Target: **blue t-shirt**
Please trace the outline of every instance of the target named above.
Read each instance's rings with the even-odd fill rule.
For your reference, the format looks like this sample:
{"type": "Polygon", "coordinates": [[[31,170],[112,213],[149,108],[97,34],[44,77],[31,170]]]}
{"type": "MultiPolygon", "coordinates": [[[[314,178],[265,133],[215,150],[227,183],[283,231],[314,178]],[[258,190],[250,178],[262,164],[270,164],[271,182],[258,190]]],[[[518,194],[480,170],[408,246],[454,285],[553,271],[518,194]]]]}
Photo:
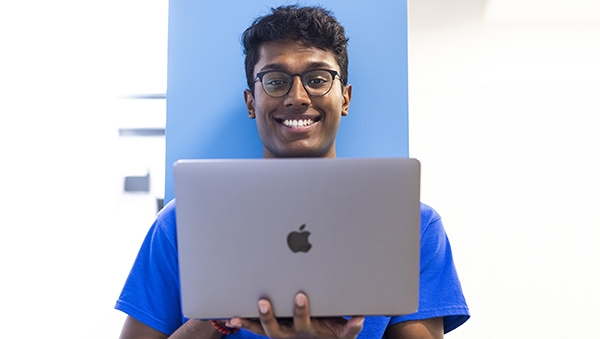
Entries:
{"type": "MultiPolygon", "coordinates": [[[[176,229],[175,204],[173,200],[160,212],[145,239],[115,307],[141,322],[169,336],[188,320],[181,312],[176,229]]],[[[357,339],[377,339],[382,338],[387,327],[402,321],[444,317],[444,333],[449,332],[464,323],[469,317],[469,312],[454,265],[451,249],[439,215],[429,206],[421,203],[421,249],[419,310],[415,313],[399,317],[365,317],[363,329],[357,339]]],[[[244,330],[229,336],[233,339],[254,339],[265,338],[244,330]]]]}

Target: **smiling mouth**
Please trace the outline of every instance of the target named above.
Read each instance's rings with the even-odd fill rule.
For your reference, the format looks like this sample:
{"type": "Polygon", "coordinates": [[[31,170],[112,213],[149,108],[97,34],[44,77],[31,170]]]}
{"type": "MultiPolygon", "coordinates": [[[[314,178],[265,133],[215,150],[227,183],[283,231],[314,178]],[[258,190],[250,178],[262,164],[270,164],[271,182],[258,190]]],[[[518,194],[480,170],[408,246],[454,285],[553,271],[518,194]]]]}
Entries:
{"type": "Polygon", "coordinates": [[[309,126],[319,121],[320,119],[321,118],[319,118],[313,119],[276,119],[278,122],[288,127],[296,128],[300,128],[309,126]]]}

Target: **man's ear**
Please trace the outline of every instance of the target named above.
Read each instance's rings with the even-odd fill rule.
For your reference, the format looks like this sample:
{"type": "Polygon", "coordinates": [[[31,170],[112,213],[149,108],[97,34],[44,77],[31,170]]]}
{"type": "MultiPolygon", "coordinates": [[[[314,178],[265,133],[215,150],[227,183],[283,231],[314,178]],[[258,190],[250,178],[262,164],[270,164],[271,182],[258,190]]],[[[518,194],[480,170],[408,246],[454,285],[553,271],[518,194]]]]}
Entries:
{"type": "Polygon", "coordinates": [[[255,117],[255,107],[254,98],[250,90],[246,89],[245,91],[244,89],[244,99],[247,107],[248,115],[250,119],[254,119],[255,117]]]}
{"type": "Polygon", "coordinates": [[[347,116],[352,95],[352,85],[348,84],[344,88],[342,95],[343,102],[342,103],[342,116],[347,116]]]}

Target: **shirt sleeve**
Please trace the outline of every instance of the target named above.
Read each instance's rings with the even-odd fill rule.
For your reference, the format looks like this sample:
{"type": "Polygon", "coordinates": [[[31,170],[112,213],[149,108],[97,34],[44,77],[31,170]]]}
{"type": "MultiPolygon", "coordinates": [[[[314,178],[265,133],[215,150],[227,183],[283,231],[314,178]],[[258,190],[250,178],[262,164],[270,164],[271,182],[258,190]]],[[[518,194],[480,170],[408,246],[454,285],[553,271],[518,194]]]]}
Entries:
{"type": "Polygon", "coordinates": [[[148,233],[144,241],[117,302],[115,308],[120,310],[139,321],[166,334],[170,335],[181,326],[186,319],[182,316],[181,310],[176,235],[175,203],[171,201],[160,213],[148,233]]]}
{"type": "Polygon", "coordinates": [[[437,317],[444,317],[444,333],[450,332],[469,319],[470,315],[455,267],[450,244],[439,215],[429,206],[421,204],[421,251],[420,274],[419,307],[416,313],[400,317],[392,317],[390,325],[404,321],[425,319],[437,317]]]}

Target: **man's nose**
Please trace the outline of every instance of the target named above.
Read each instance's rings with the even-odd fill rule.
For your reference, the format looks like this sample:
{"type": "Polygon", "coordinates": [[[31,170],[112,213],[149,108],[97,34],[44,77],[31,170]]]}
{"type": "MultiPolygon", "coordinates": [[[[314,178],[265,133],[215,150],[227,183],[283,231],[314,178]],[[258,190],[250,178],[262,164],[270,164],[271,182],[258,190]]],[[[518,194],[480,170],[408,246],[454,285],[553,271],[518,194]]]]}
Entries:
{"type": "Polygon", "coordinates": [[[311,102],[310,96],[302,84],[302,80],[300,76],[293,76],[292,81],[291,87],[285,98],[285,106],[302,105],[309,105],[311,102]]]}

